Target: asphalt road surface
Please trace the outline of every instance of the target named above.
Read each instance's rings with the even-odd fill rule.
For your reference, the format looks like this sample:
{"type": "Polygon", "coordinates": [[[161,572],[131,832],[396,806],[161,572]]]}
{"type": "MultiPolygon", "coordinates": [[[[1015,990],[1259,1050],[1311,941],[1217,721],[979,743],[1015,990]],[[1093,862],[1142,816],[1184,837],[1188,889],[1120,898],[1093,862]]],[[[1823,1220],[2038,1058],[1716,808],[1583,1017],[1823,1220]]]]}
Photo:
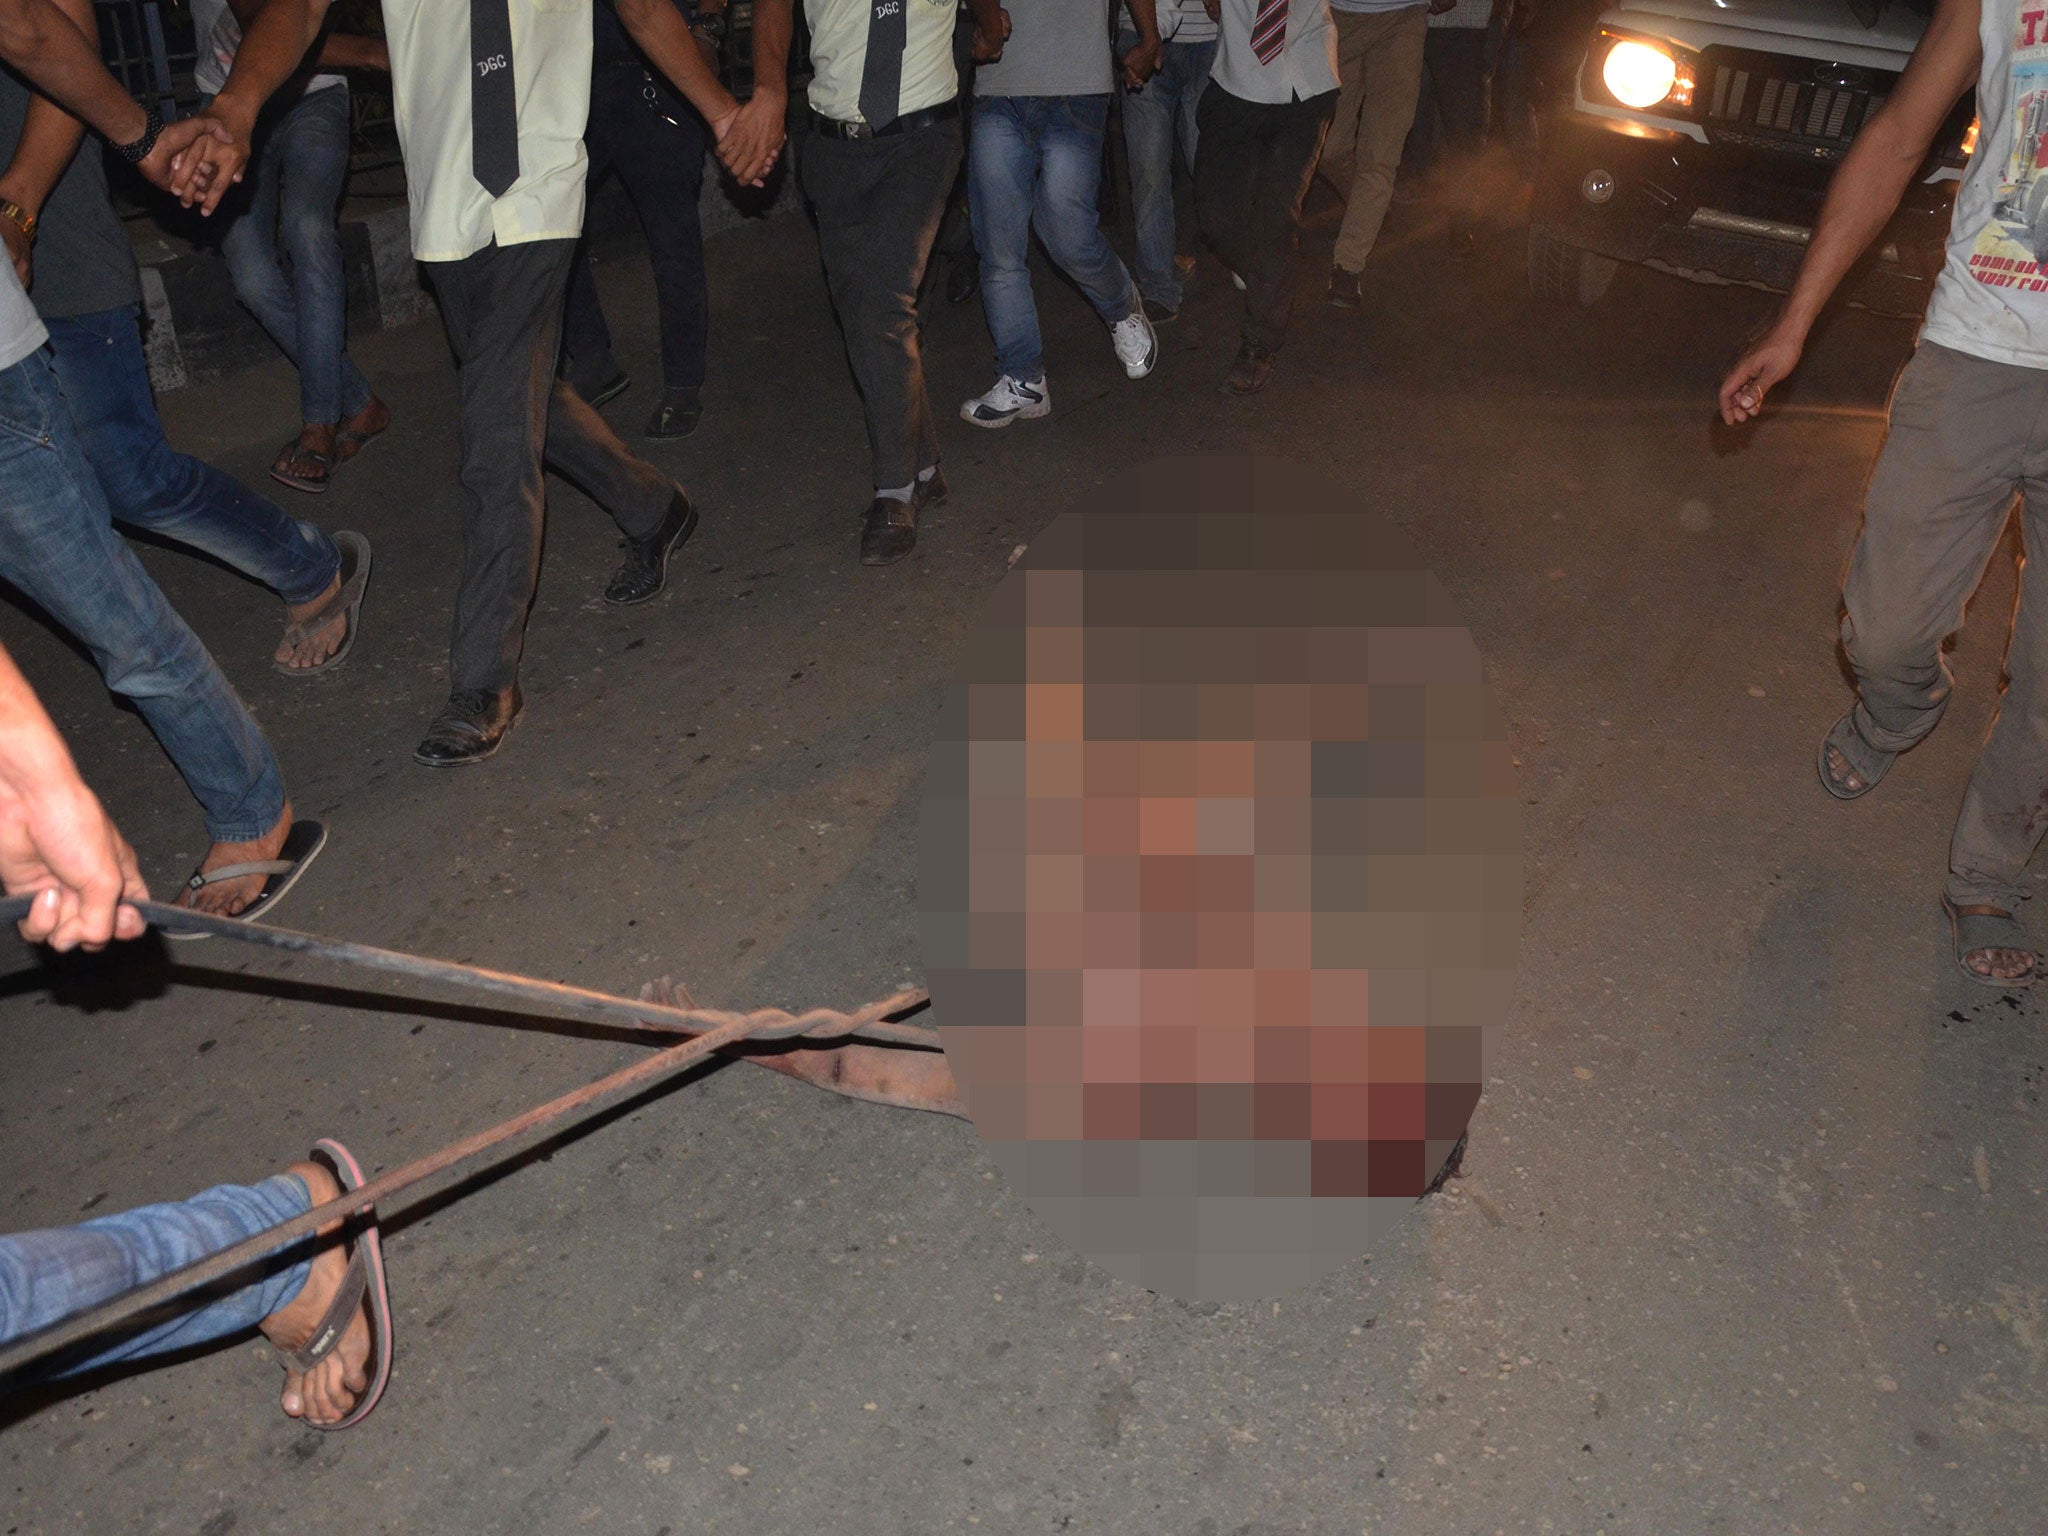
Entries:
{"type": "MultiPolygon", "coordinates": [[[[628,992],[666,973],[717,1005],[856,1004],[919,975],[913,884],[918,785],[953,653],[1016,548],[1085,490],[1154,457],[1197,450],[1286,454],[1318,467],[1407,527],[1466,611],[1512,726],[1527,806],[1523,976],[1458,1180],[1380,1250],[1310,1292],[1256,1305],[1188,1306],[1115,1281],[1065,1249],[1006,1187],[966,1123],[853,1103],[742,1065],[713,1069],[386,1221],[400,1343],[390,1396],[362,1428],[321,1436],[278,1415],[277,1372],[254,1341],[0,1405],[0,1533],[136,1532],[1157,1533],[2040,1532],[2048,1523],[2048,1226],[2042,1004],[1961,981],[1937,904],[1950,818],[1992,707],[2014,569],[1998,560],[1955,652],[1962,685],[1945,725],[1865,802],[1834,804],[1814,782],[1814,745],[1848,699],[1834,640],[1838,581],[1909,326],[1850,313],[1826,327],[1805,376],[1747,433],[1711,423],[1714,381],[1768,300],[1631,272],[1593,316],[1533,307],[1510,230],[1460,261],[1426,209],[1400,209],[1367,276],[1363,316],[1327,311],[1306,285],[1295,337],[1264,396],[1223,396],[1238,300],[1210,262],[1151,379],[1126,382],[1081,298],[1041,278],[1055,415],[986,434],[952,418],[989,375],[979,310],[933,304],[926,347],[954,495],[900,567],[857,565],[865,441],[805,223],[754,225],[713,242],[713,381],[700,434],[651,454],[686,479],[706,515],[654,605],[605,607],[616,530],[559,482],[524,674],[528,717],[489,766],[436,774],[408,759],[441,698],[458,539],[452,368],[431,324],[358,347],[398,424],[300,513],[371,536],[377,561],[357,655],[333,678],[295,682],[267,667],[282,615],[267,593],[181,552],[143,554],[262,719],[301,813],[329,821],[333,843],[278,920],[330,934],[628,992]]],[[[645,1045],[215,944],[48,965],[10,947],[0,975],[0,1227],[48,1226],[269,1172],[331,1134],[386,1168],[635,1058],[645,1045]]],[[[113,705],[80,655],[10,606],[0,629],[164,892],[203,849],[194,806],[139,720],[113,705]]],[[[256,482],[293,422],[294,384],[279,368],[165,401],[172,438],[256,482]]],[[[608,411],[630,433],[652,405],[652,286],[623,255],[603,275],[635,389],[608,411]]]]}

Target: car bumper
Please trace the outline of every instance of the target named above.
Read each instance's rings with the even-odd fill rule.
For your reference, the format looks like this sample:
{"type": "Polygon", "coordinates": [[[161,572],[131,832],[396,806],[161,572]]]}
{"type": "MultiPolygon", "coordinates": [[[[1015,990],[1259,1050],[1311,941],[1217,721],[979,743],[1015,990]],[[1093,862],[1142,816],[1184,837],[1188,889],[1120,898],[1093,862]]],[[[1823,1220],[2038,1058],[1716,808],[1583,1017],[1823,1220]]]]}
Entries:
{"type": "MultiPolygon", "coordinates": [[[[1783,155],[1700,143],[1681,134],[1624,131],[1583,113],[1563,112],[1546,123],[1533,217],[1553,237],[1607,257],[1664,268],[1687,276],[1785,290],[1794,278],[1833,168],[1783,155]],[[1589,200],[1583,189],[1596,172],[1612,180],[1612,192],[1602,203],[1589,200]]],[[[1914,183],[1892,222],[1844,287],[1848,297],[1878,310],[1909,314],[1922,310],[1942,262],[1954,183],[1914,183]]]]}

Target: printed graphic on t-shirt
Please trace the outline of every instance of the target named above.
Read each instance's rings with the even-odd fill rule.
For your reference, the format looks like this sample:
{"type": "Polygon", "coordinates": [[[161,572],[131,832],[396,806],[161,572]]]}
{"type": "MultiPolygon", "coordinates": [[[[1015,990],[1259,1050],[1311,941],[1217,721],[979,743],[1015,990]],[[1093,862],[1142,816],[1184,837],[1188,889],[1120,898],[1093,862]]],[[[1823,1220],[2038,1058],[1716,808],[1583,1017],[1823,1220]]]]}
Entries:
{"type": "Polygon", "coordinates": [[[2048,6],[2022,7],[2016,19],[2009,94],[2011,146],[1990,217],[1978,233],[1969,261],[1972,276],[1985,285],[2048,292],[2048,183],[2048,6]]]}

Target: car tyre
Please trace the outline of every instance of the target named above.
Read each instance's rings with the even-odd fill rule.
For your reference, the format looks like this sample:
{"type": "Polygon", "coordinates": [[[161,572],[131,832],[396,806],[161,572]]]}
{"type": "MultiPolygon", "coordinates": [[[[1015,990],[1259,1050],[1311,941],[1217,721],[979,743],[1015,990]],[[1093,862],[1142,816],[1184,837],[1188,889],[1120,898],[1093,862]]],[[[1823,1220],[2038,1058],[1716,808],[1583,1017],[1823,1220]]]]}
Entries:
{"type": "Polygon", "coordinates": [[[1541,299],[1588,308],[1598,304],[1611,287],[1620,262],[1566,242],[1539,225],[1531,228],[1528,245],[1528,279],[1532,292],[1541,299]]]}

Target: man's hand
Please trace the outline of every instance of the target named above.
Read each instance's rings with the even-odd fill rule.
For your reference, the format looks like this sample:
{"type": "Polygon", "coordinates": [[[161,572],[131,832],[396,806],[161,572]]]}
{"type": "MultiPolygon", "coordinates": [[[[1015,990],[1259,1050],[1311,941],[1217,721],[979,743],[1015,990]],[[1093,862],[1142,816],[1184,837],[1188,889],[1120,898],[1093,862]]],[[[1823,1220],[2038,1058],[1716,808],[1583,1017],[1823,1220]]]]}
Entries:
{"type": "Polygon", "coordinates": [[[758,83],[754,93],[728,121],[725,132],[716,138],[718,160],[743,185],[761,186],[774,166],[786,139],[787,93],[758,83]]]}
{"type": "Polygon", "coordinates": [[[30,288],[32,280],[32,244],[29,238],[11,218],[0,216],[0,238],[4,238],[7,252],[24,290],[30,288]]]}
{"type": "Polygon", "coordinates": [[[1000,35],[992,35],[977,22],[972,41],[971,50],[972,57],[976,63],[992,63],[1000,59],[1004,46],[1012,32],[1011,19],[1007,10],[998,8],[997,14],[1000,20],[1000,35]]]}
{"type": "Polygon", "coordinates": [[[1163,43],[1156,35],[1148,40],[1141,38],[1121,60],[1122,79],[1126,87],[1134,91],[1139,89],[1162,67],[1163,43]]]}
{"type": "Polygon", "coordinates": [[[1725,377],[1718,396],[1722,419],[1733,427],[1758,416],[1768,389],[1791,374],[1803,353],[1804,333],[1781,320],[1758,342],[1750,347],[1725,377]]]}
{"type": "Polygon", "coordinates": [[[24,938],[65,950],[80,946],[97,949],[113,938],[132,939],[145,928],[138,911],[122,903],[149,899],[133,853],[87,786],[42,706],[4,649],[0,649],[0,886],[10,895],[35,895],[34,906],[19,926],[24,938]]]}
{"type": "Polygon", "coordinates": [[[139,938],[145,926],[137,910],[126,903],[149,898],[133,852],[74,769],[67,784],[54,784],[27,798],[0,791],[0,880],[9,895],[37,893],[37,900],[18,927],[24,939],[63,951],[78,947],[97,951],[111,939],[139,938]]]}
{"type": "Polygon", "coordinates": [[[1204,9],[1212,22],[1220,23],[1221,7],[1221,0],[1203,0],[1204,9]]]}
{"type": "Polygon", "coordinates": [[[150,155],[136,167],[153,184],[175,196],[188,208],[197,205],[203,215],[211,215],[226,192],[242,180],[251,150],[246,128],[238,134],[233,120],[211,110],[164,127],[150,155]]]}

